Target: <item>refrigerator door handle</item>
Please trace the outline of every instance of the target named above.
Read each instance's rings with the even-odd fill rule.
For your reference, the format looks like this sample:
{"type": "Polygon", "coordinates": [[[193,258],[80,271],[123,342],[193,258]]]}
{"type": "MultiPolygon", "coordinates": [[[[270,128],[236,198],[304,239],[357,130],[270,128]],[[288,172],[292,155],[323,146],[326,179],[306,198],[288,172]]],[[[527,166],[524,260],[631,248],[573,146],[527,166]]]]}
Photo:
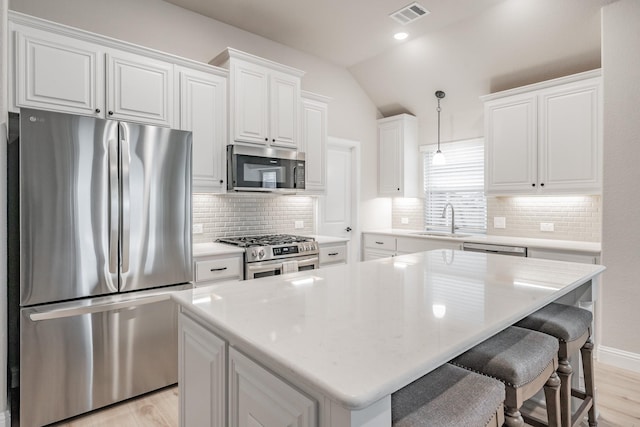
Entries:
{"type": "Polygon", "coordinates": [[[131,159],[129,137],[130,133],[126,123],[120,123],[121,151],[121,178],[122,210],[121,222],[122,230],[122,273],[127,273],[129,270],[129,265],[130,257],[129,255],[130,249],[130,163],[131,159]]]}
{"type": "Polygon", "coordinates": [[[39,321],[57,319],[77,316],[94,313],[110,311],[141,306],[171,299],[170,293],[156,295],[123,301],[104,304],[99,304],[88,306],[83,306],[39,312],[30,314],[29,317],[34,322],[39,321]]]}
{"type": "Polygon", "coordinates": [[[117,274],[118,262],[118,240],[119,218],[119,197],[118,174],[118,158],[117,141],[111,139],[108,141],[109,177],[109,203],[110,207],[109,212],[109,272],[113,274],[117,274]]]}

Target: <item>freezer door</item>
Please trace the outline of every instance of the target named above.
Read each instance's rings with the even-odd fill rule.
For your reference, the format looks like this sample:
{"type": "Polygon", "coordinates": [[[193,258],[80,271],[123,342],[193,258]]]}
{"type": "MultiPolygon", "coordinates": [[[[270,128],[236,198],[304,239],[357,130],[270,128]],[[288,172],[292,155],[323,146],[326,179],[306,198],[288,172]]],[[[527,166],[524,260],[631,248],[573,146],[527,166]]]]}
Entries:
{"type": "Polygon", "coordinates": [[[20,121],[19,165],[20,199],[20,305],[30,305],[117,292],[117,270],[109,271],[109,245],[118,242],[110,241],[110,219],[110,212],[117,214],[119,207],[111,204],[110,191],[118,193],[118,188],[110,189],[109,170],[110,162],[117,161],[117,150],[110,153],[109,142],[117,146],[117,123],[94,118],[21,108],[20,121]]]}
{"type": "Polygon", "coordinates": [[[67,303],[21,309],[20,421],[21,427],[41,426],[64,419],[172,384],[177,383],[177,304],[172,301],[168,293],[159,293],[140,297],[133,293],[134,297],[98,303],[87,300],[80,303],[67,303]]]}
{"type": "Polygon", "coordinates": [[[191,132],[120,122],[119,129],[121,160],[121,193],[122,197],[121,242],[121,272],[120,291],[129,291],[192,281],[191,185],[191,132]]]}

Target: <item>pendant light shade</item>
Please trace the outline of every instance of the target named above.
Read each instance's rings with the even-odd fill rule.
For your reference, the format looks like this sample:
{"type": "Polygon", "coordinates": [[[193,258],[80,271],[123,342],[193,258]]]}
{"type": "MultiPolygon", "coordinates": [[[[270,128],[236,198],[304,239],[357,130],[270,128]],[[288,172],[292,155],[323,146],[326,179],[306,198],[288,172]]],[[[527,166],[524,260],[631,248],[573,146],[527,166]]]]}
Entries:
{"type": "Polygon", "coordinates": [[[445,98],[445,92],[439,90],[434,93],[437,99],[437,113],[438,117],[437,126],[438,124],[437,131],[437,150],[433,157],[432,162],[433,165],[442,165],[446,164],[446,160],[444,155],[440,149],[440,114],[441,110],[440,103],[440,99],[445,98]]]}

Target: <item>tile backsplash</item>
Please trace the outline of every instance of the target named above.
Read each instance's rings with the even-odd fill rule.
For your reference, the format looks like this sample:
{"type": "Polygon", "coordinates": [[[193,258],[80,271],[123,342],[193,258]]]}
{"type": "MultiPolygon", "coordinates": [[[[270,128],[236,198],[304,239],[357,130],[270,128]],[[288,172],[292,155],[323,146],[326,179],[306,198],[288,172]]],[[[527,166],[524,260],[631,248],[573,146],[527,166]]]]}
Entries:
{"type": "MultiPolygon", "coordinates": [[[[564,197],[487,197],[487,213],[488,219],[487,234],[494,235],[594,242],[601,242],[602,209],[600,196],[580,196],[564,197]],[[494,226],[494,217],[505,217],[506,228],[497,230],[494,226]],[[540,223],[554,223],[554,232],[540,231],[540,223]]],[[[424,199],[410,199],[394,198],[392,204],[392,229],[410,229],[415,230],[424,228],[424,199]],[[408,224],[401,223],[403,218],[408,219],[408,224]]]]}
{"type": "Polygon", "coordinates": [[[315,234],[315,201],[312,197],[304,196],[286,196],[266,194],[231,194],[225,195],[193,194],[193,224],[203,224],[203,234],[193,234],[193,243],[200,243],[211,242],[220,237],[226,237],[281,233],[307,235],[315,234]],[[295,221],[302,221],[303,227],[295,229],[295,221]]]}
{"type": "Polygon", "coordinates": [[[555,197],[487,197],[488,219],[487,234],[539,238],[596,242],[601,241],[602,208],[600,196],[578,196],[564,197],[559,196],[555,197]],[[504,217],[506,221],[506,229],[494,229],[494,217],[504,217]],[[540,230],[540,223],[553,223],[554,232],[540,230]]]}

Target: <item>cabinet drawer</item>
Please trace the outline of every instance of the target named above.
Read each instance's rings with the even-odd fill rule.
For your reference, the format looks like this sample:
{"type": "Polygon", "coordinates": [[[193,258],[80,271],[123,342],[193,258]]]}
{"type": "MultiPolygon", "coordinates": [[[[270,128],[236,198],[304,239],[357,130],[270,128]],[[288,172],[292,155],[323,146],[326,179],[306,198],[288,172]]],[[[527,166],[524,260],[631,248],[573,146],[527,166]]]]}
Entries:
{"type": "Polygon", "coordinates": [[[347,259],[347,254],[346,245],[335,245],[337,246],[320,247],[320,267],[330,264],[339,263],[346,263],[347,259]]]}
{"type": "Polygon", "coordinates": [[[225,259],[220,259],[200,261],[196,262],[196,276],[195,278],[196,282],[229,279],[237,278],[238,279],[242,279],[241,258],[227,258],[225,259]]]}
{"type": "Polygon", "coordinates": [[[394,251],[396,250],[396,238],[392,236],[380,235],[374,235],[364,234],[364,247],[394,251]]]}

